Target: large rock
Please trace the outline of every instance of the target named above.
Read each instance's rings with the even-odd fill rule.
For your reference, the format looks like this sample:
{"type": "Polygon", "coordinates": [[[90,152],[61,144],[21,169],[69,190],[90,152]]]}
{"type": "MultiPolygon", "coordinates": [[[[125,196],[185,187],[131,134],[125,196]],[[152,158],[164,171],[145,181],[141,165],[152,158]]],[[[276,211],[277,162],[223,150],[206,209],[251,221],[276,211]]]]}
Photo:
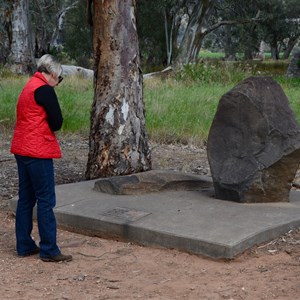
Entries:
{"type": "Polygon", "coordinates": [[[93,79],[94,77],[94,71],[92,70],[77,66],[69,65],[62,65],[63,75],[64,76],[78,76],[87,79],[93,79]]]}
{"type": "Polygon", "coordinates": [[[250,203],[259,202],[289,202],[289,192],[300,161],[300,128],[289,105],[288,100],[280,86],[270,77],[250,77],[239,84],[223,96],[220,101],[209,134],[207,148],[207,152],[213,180],[216,198],[250,203]]]}

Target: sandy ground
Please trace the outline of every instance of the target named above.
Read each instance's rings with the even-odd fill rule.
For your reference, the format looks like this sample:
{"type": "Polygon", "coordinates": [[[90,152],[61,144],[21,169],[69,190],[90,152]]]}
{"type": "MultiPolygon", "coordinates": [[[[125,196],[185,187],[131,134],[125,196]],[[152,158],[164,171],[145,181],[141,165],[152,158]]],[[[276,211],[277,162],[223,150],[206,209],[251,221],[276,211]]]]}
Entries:
{"type": "MultiPolygon", "coordinates": [[[[24,258],[17,257],[15,252],[14,215],[9,209],[8,200],[17,194],[17,177],[14,160],[8,151],[10,134],[0,141],[1,149],[0,165],[0,299],[152,299],[228,299],[232,300],[243,299],[281,299],[296,300],[300,299],[300,231],[296,229],[266,244],[256,246],[234,259],[216,261],[203,257],[177,251],[172,249],[150,248],[114,240],[108,240],[65,231],[58,229],[58,242],[63,253],[73,254],[74,261],[66,263],[47,263],[40,260],[38,255],[24,258]]],[[[205,149],[190,146],[153,144],[153,168],[166,168],[202,174],[209,174],[205,149]]],[[[86,139],[76,136],[63,138],[62,146],[65,158],[56,162],[56,183],[64,183],[82,180],[84,171],[88,146],[86,139]]],[[[35,223],[33,235],[38,242],[38,233],[35,223]]]]}

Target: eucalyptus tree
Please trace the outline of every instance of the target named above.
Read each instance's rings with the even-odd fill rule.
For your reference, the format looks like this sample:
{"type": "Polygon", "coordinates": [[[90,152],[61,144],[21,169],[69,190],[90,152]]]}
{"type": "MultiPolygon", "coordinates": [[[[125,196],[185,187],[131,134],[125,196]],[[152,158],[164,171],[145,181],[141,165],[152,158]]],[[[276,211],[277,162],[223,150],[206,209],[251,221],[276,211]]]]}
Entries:
{"type": "Polygon", "coordinates": [[[286,29],[286,20],[287,16],[284,14],[283,5],[283,1],[279,0],[273,0],[271,4],[269,1],[261,1],[261,7],[263,12],[264,20],[262,26],[263,39],[270,45],[272,57],[275,60],[279,59],[279,46],[284,37],[286,29]]]}
{"type": "Polygon", "coordinates": [[[30,10],[32,22],[32,30],[34,35],[35,55],[37,57],[39,57],[45,53],[54,52],[61,52],[63,48],[63,38],[62,38],[65,25],[71,11],[77,9],[78,4],[79,0],[74,1],[72,0],[30,0],[31,8],[30,10]]]}
{"type": "Polygon", "coordinates": [[[63,52],[67,53],[68,57],[75,61],[77,65],[87,68],[92,68],[91,59],[93,55],[92,38],[92,31],[91,27],[87,25],[87,21],[86,0],[79,0],[79,1],[76,7],[68,12],[66,20],[65,20],[63,29],[61,33],[60,40],[63,44],[63,52]]]}
{"type": "Polygon", "coordinates": [[[139,43],[140,54],[141,56],[142,64],[151,67],[157,65],[161,65],[165,63],[167,59],[167,54],[166,41],[164,29],[164,20],[165,2],[161,0],[154,0],[150,1],[146,0],[137,0],[136,19],[137,17],[137,27],[139,43]]]}
{"type": "Polygon", "coordinates": [[[165,43],[166,63],[168,64],[172,61],[174,65],[179,66],[197,60],[200,49],[205,38],[210,34],[217,31],[221,32],[228,38],[225,44],[228,57],[232,56],[234,58],[237,49],[232,42],[235,38],[236,45],[240,47],[239,38],[236,34],[242,32],[242,28],[246,28],[248,34],[243,33],[245,49],[244,47],[245,55],[250,57],[250,55],[259,43],[256,30],[259,19],[259,10],[257,6],[258,1],[250,0],[246,3],[238,1],[228,0],[203,0],[199,1],[189,0],[175,0],[177,1],[157,0],[151,1],[151,4],[144,0],[138,0],[138,6],[143,13],[138,14],[139,20],[142,19],[138,24],[142,39],[141,47],[144,49],[144,45],[153,40],[151,38],[153,31],[156,36],[160,32],[160,39],[157,45],[161,45],[163,33],[167,42],[165,43]],[[150,24],[148,32],[142,30],[145,24],[150,24]],[[155,21],[150,22],[149,14],[153,17],[155,21]],[[155,10],[150,8],[154,6],[155,10]],[[167,22],[162,21],[167,19],[167,22]]]}
{"type": "Polygon", "coordinates": [[[5,61],[7,66],[13,71],[17,73],[29,73],[33,71],[35,67],[35,57],[40,57],[42,54],[52,52],[59,52],[63,47],[62,31],[63,31],[67,13],[76,8],[79,0],[75,1],[71,0],[45,0],[41,1],[33,0],[2,0],[0,4],[0,13],[1,17],[0,28],[0,51],[1,49],[0,61],[5,61]]]}
{"type": "Polygon", "coordinates": [[[216,0],[204,0],[200,1],[186,0],[155,0],[151,1],[141,0],[137,0],[138,14],[138,28],[141,47],[147,54],[154,53],[150,57],[156,57],[163,56],[165,64],[170,64],[173,60],[178,64],[184,64],[196,59],[198,53],[201,46],[202,39],[208,32],[205,28],[212,8],[216,0]],[[153,49],[159,49],[159,51],[153,51],[153,49]]]}
{"type": "Polygon", "coordinates": [[[216,31],[217,37],[223,42],[225,51],[227,57],[234,57],[235,52],[244,52],[244,59],[251,59],[259,52],[259,48],[261,41],[266,42],[270,47],[273,59],[279,59],[279,51],[284,51],[283,58],[288,58],[291,51],[299,40],[300,32],[300,7],[297,0],[286,0],[288,1],[275,0],[271,1],[267,0],[249,0],[245,2],[229,0],[220,0],[215,3],[214,10],[211,14],[212,24],[218,20],[237,20],[235,24],[223,26],[216,31]]]}
{"type": "Polygon", "coordinates": [[[114,1],[104,0],[93,2],[93,47],[95,64],[94,69],[95,73],[94,86],[94,99],[91,112],[91,123],[89,139],[89,150],[86,174],[86,179],[129,174],[149,170],[151,166],[151,153],[146,132],[143,96],[143,79],[140,67],[139,50],[135,14],[135,0],[114,1]]]}
{"type": "Polygon", "coordinates": [[[258,29],[262,20],[261,17],[261,11],[257,0],[249,0],[245,3],[240,1],[226,0],[218,1],[214,8],[214,12],[212,14],[213,23],[222,22],[222,20],[228,20],[218,31],[223,32],[223,41],[225,53],[227,59],[236,59],[236,52],[244,53],[244,59],[252,59],[255,53],[259,52],[260,38],[258,29]]]}
{"type": "Polygon", "coordinates": [[[0,64],[4,64],[6,61],[8,55],[11,42],[11,20],[12,22],[11,16],[12,12],[11,3],[5,0],[0,2],[0,64]]]}
{"type": "Polygon", "coordinates": [[[290,54],[299,41],[300,35],[300,10],[299,1],[297,0],[290,0],[285,3],[289,5],[287,5],[285,11],[286,9],[286,14],[288,17],[287,21],[289,29],[287,32],[288,36],[284,41],[286,41],[283,57],[283,59],[285,59],[289,58],[290,54]]]}
{"type": "Polygon", "coordinates": [[[194,1],[187,3],[191,8],[191,12],[188,17],[188,21],[183,38],[179,46],[178,55],[176,59],[176,64],[179,65],[186,64],[196,59],[200,50],[204,36],[208,34],[211,30],[208,27],[208,22],[210,14],[214,5],[216,1],[214,0],[203,0],[201,1],[194,1]]]}
{"type": "Polygon", "coordinates": [[[181,0],[154,0],[150,1],[144,0],[137,0],[137,24],[140,48],[142,57],[149,64],[161,64],[170,65],[174,56],[176,55],[177,46],[178,32],[182,16],[183,16],[183,4],[187,1],[181,0]]]}
{"type": "Polygon", "coordinates": [[[10,4],[6,7],[6,11],[11,27],[8,31],[9,36],[9,53],[7,61],[7,65],[13,72],[18,73],[29,73],[33,72],[34,64],[33,48],[31,32],[29,13],[29,0],[14,0],[7,2],[10,4]]]}

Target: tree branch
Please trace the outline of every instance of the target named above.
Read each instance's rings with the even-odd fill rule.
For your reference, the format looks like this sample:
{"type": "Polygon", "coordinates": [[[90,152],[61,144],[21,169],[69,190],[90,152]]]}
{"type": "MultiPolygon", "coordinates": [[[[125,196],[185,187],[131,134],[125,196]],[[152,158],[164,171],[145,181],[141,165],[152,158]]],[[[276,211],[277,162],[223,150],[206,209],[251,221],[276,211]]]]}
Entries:
{"type": "Polygon", "coordinates": [[[263,21],[263,19],[253,18],[251,19],[243,19],[229,20],[225,20],[218,22],[214,24],[210,27],[206,29],[202,32],[204,34],[202,35],[207,35],[209,33],[213,31],[221,26],[226,25],[232,25],[241,24],[254,23],[263,21]]]}

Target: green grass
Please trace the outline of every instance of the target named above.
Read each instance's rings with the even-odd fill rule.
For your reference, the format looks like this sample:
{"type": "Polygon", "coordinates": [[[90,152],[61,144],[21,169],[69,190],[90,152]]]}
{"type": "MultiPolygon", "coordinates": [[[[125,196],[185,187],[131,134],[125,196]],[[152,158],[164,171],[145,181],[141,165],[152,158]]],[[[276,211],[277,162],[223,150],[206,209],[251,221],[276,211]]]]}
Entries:
{"type": "Polygon", "coordinates": [[[297,78],[287,78],[283,76],[279,76],[275,78],[279,84],[280,84],[288,98],[291,108],[292,109],[299,124],[300,124],[300,107],[299,103],[300,87],[300,78],[296,79],[297,78]]]}
{"type": "Polygon", "coordinates": [[[79,132],[83,133],[88,134],[90,123],[90,112],[92,104],[94,91],[93,86],[92,80],[87,80],[82,78],[76,77],[70,77],[64,79],[63,84],[62,84],[56,88],[57,94],[60,101],[62,111],[64,119],[63,126],[62,130],[66,132],[79,132]]]}
{"type": "Polygon", "coordinates": [[[201,50],[199,54],[199,58],[212,59],[221,59],[225,57],[225,53],[223,52],[213,52],[206,50],[201,50]]]}
{"type": "MultiPolygon", "coordinates": [[[[93,87],[92,82],[93,81],[75,77],[64,78],[63,84],[60,85],[55,89],[60,103],[64,119],[62,131],[65,132],[80,132],[88,134],[89,129],[90,111],[93,99],[93,87]]],[[[29,77],[18,77],[8,76],[1,78],[0,84],[0,125],[12,128],[15,121],[15,109],[18,97],[29,77]]]]}
{"type": "Polygon", "coordinates": [[[23,87],[26,82],[28,78],[24,77],[15,76],[15,77],[9,76],[0,78],[0,124],[4,126],[12,127],[15,122],[15,108],[17,101],[19,93],[22,91],[23,87]]]}
{"type": "Polygon", "coordinates": [[[284,75],[288,66],[286,62],[269,62],[265,64],[245,63],[226,63],[217,62],[217,63],[186,66],[183,70],[172,79],[165,81],[159,81],[156,79],[152,79],[145,81],[145,90],[146,122],[147,130],[151,139],[164,142],[175,142],[200,144],[206,141],[213,118],[215,114],[218,103],[224,93],[228,92],[232,88],[240,81],[252,75],[260,75],[271,76],[280,84],[288,98],[292,109],[296,116],[297,121],[300,123],[300,108],[299,104],[300,84],[300,79],[288,79],[284,75]]]}
{"type": "Polygon", "coordinates": [[[190,85],[178,84],[177,82],[159,83],[155,86],[148,86],[146,81],[145,86],[146,125],[148,133],[151,139],[161,142],[168,143],[172,143],[176,142],[197,144],[206,139],[218,102],[222,94],[226,92],[227,86],[215,85],[213,89],[210,85],[188,84],[190,85]]]}
{"type": "MultiPolygon", "coordinates": [[[[201,50],[199,53],[199,58],[208,59],[221,59],[225,58],[225,53],[223,52],[212,52],[208,50],[202,49],[201,50]]],[[[265,55],[265,59],[267,60],[272,58],[272,56],[271,52],[265,52],[264,55],[265,55]]],[[[244,56],[244,54],[242,53],[236,53],[236,56],[237,58],[242,60],[244,56]]],[[[283,53],[281,53],[280,52],[279,57],[282,57],[283,55],[283,53]]]]}
{"type": "MultiPolygon", "coordinates": [[[[287,66],[286,62],[258,64],[248,63],[235,63],[215,62],[210,64],[190,65],[169,79],[161,80],[156,78],[144,80],[144,98],[146,114],[146,127],[150,139],[158,142],[173,143],[191,143],[197,145],[202,144],[206,139],[220,98],[241,80],[252,75],[268,75],[277,74],[273,77],[282,87],[287,96],[298,121],[300,123],[300,107],[299,103],[300,85],[300,79],[289,79],[284,76],[287,66]]],[[[62,133],[81,133],[88,136],[90,125],[90,112],[94,93],[92,81],[74,77],[67,77],[56,90],[61,106],[64,118],[62,133]]],[[[15,121],[15,107],[19,94],[28,78],[8,75],[3,77],[0,73],[0,128],[12,128],[15,121]]]]}

